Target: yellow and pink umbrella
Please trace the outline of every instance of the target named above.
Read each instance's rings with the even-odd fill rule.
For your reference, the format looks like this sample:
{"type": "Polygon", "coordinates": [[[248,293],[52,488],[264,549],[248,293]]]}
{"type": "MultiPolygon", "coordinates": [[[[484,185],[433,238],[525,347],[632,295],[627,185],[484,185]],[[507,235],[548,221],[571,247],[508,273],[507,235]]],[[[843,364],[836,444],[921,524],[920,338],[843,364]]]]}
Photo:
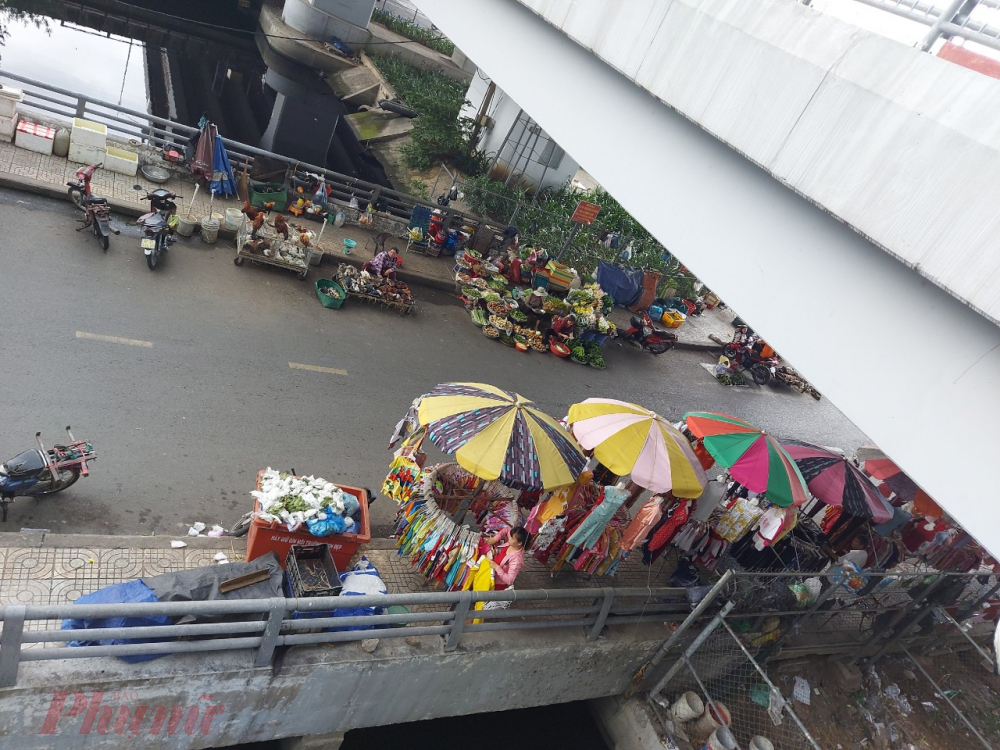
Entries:
{"type": "Polygon", "coordinates": [[[635,404],[611,399],[591,398],[570,407],[569,416],[573,434],[584,448],[593,451],[596,458],[618,476],[630,475],[635,484],[655,492],[671,491],[676,497],[697,498],[702,494],[707,482],[706,476],[687,439],[662,416],[635,404]]]}
{"type": "Polygon", "coordinates": [[[705,447],[718,463],[728,468],[733,479],[754,492],[765,494],[768,501],[782,507],[799,506],[808,500],[804,479],[795,462],[777,439],[759,429],[730,415],[689,411],[684,418],[689,430],[702,441],[705,447]]]}

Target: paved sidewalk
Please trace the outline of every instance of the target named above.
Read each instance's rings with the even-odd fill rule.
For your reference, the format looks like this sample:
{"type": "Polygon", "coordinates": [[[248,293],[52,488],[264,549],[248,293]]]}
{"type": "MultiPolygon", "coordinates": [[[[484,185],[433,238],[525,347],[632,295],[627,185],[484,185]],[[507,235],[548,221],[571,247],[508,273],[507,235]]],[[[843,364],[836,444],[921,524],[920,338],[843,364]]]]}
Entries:
{"type": "MultiPolygon", "coordinates": [[[[58,198],[67,198],[66,183],[74,178],[79,165],[61,157],[44,155],[16,147],[11,143],[0,141],[0,186],[58,198]]],[[[192,215],[199,217],[209,214],[210,196],[200,190],[195,198],[193,180],[173,178],[163,185],[153,185],[140,174],[133,177],[98,169],[91,180],[94,193],[107,197],[114,212],[130,217],[137,217],[148,210],[148,203],[143,200],[147,190],[162,187],[184,197],[178,201],[178,214],[187,215],[193,198],[192,215]],[[143,187],[142,193],[133,188],[137,183],[143,187]]],[[[311,272],[313,279],[331,275],[338,263],[345,262],[360,265],[374,256],[374,249],[365,247],[377,233],[357,226],[334,227],[329,224],[323,234],[321,245],[325,252],[324,266],[311,272]],[[343,254],[345,237],[358,243],[349,256],[343,254]]],[[[452,258],[437,258],[403,251],[404,265],[398,276],[406,282],[447,291],[454,291],[453,262],[452,258]]],[[[213,207],[213,212],[223,214],[227,208],[240,208],[243,203],[235,198],[216,198],[213,207]]],[[[220,232],[218,247],[235,253],[232,233],[220,232]]],[[[386,243],[386,247],[397,246],[402,251],[406,245],[405,239],[395,237],[386,243]]],[[[294,222],[315,225],[315,231],[319,231],[319,223],[303,219],[294,222]]],[[[201,242],[197,236],[181,242],[201,242]]]]}
{"type": "MultiPolygon", "coordinates": [[[[189,546],[179,549],[171,548],[171,536],[112,536],[59,534],[25,532],[0,534],[0,607],[11,604],[42,605],[71,603],[82,595],[115,583],[170,572],[219,564],[213,559],[220,551],[225,553],[229,562],[241,562],[245,556],[246,538],[175,537],[189,546]]],[[[668,576],[675,566],[675,556],[672,552],[649,568],[642,566],[638,555],[624,562],[615,576],[591,576],[570,571],[553,574],[529,556],[517,582],[517,589],[544,589],[666,586],[668,576]]],[[[375,539],[356,554],[355,561],[364,554],[379,571],[390,593],[411,593],[440,590],[412,568],[408,559],[398,557],[392,539],[375,539]]],[[[30,629],[57,628],[60,623],[34,621],[25,626],[30,629]]]]}

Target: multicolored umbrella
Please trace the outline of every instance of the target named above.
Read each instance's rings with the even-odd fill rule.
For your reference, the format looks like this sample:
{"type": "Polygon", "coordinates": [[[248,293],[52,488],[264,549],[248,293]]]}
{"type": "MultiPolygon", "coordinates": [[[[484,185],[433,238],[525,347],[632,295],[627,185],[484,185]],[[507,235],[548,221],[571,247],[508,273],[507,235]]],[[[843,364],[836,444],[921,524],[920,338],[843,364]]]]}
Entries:
{"type": "Polygon", "coordinates": [[[573,434],[585,449],[594,451],[595,457],[605,466],[619,476],[631,475],[632,481],[638,485],[654,492],[671,491],[676,497],[697,498],[702,494],[707,483],[707,478],[687,439],[663,417],[638,405],[611,399],[591,398],[570,407],[569,416],[573,434]]]}
{"type": "Polygon", "coordinates": [[[864,464],[865,470],[870,476],[883,482],[883,487],[887,487],[899,497],[903,503],[912,502],[914,514],[932,518],[941,518],[946,514],[941,507],[889,458],[885,457],[867,459],[864,464]]]}
{"type": "Polygon", "coordinates": [[[842,506],[847,513],[879,523],[889,521],[893,516],[893,509],[870,480],[852,463],[843,456],[829,450],[803,441],[785,440],[783,446],[795,462],[813,495],[828,505],[842,506]]]}
{"type": "Polygon", "coordinates": [[[703,441],[704,446],[719,463],[728,468],[732,478],[753,492],[766,493],[767,500],[781,507],[798,506],[807,501],[805,481],[794,461],[776,439],[755,427],[729,415],[698,412],[689,412],[684,418],[690,431],[703,441]]]}
{"type": "Polygon", "coordinates": [[[440,450],[453,455],[461,466],[484,480],[497,480],[508,487],[530,490],[552,489],[572,483],[585,467],[586,460],[573,437],[556,421],[536,408],[533,402],[516,393],[480,383],[443,383],[422,397],[418,411],[419,422],[427,428],[428,437],[440,450]]]}

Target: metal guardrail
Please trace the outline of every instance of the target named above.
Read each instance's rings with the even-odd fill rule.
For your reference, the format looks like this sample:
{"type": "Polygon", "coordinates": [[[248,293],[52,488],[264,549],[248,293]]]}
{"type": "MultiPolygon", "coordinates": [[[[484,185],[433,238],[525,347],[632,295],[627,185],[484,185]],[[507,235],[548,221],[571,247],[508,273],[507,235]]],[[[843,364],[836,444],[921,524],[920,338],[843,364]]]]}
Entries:
{"type": "MultiPolygon", "coordinates": [[[[23,107],[64,118],[87,118],[104,123],[113,135],[146,143],[158,147],[181,145],[198,132],[196,128],[48,84],[22,75],[0,69],[0,79],[16,82],[25,94],[23,107]]],[[[235,172],[245,164],[252,166],[257,158],[273,160],[285,165],[284,182],[288,183],[295,172],[310,172],[322,175],[331,189],[331,198],[346,204],[353,198],[362,205],[384,199],[389,213],[401,220],[408,221],[414,207],[419,205],[434,210],[441,210],[445,228],[467,225],[476,229],[484,225],[502,231],[503,227],[483,217],[440,206],[415,196],[388,188],[311,164],[223,137],[222,141],[235,172]]]]}
{"type": "MultiPolygon", "coordinates": [[[[917,45],[921,51],[928,52],[941,37],[956,37],[978,43],[996,50],[1000,51],[1000,28],[992,26],[977,18],[972,17],[975,10],[980,6],[992,10],[1000,9],[1000,4],[995,0],[949,0],[947,7],[940,7],[931,2],[920,0],[854,0],[854,1],[929,27],[929,31],[922,41],[917,45]]],[[[812,0],[799,0],[806,5],[811,5],[812,0]]]]}
{"type": "Polygon", "coordinates": [[[157,655],[242,650],[253,650],[255,666],[270,665],[276,647],[344,643],[373,638],[403,638],[413,636],[441,636],[445,652],[456,650],[465,634],[582,627],[589,642],[597,639],[606,627],[686,619],[692,612],[683,588],[609,588],[442,592],[359,596],[89,605],[8,605],[0,610],[0,687],[15,686],[20,663],[114,656],[157,655]],[[96,620],[114,617],[223,618],[227,621],[140,627],[93,628],[72,630],[38,629],[38,623],[74,619],[96,620]],[[337,610],[370,607],[386,609],[394,605],[419,607],[419,611],[365,616],[332,616],[337,610]],[[63,645],[68,641],[96,641],[113,639],[131,640],[165,639],[161,642],[42,649],[39,644],[63,645]],[[510,608],[476,611],[476,602],[510,602],[510,608]],[[352,627],[368,628],[363,630],[345,630],[352,627]]]}

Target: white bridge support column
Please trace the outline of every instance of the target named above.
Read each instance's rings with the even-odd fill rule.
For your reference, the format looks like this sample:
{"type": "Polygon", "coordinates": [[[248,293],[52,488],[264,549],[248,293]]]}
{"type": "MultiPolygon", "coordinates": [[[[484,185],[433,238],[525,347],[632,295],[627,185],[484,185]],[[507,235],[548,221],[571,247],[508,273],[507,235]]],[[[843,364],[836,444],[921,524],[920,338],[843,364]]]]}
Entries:
{"type": "MultiPolygon", "coordinates": [[[[476,0],[474,13],[465,0],[421,0],[421,10],[669,249],[730,304],[981,542],[1000,555],[1000,504],[990,501],[988,471],[1000,455],[1000,433],[992,423],[1000,414],[1000,329],[821,209],[788,188],[733,149],[659,101],[516,0],[476,0]]],[[[632,58],[641,57],[655,29],[636,27],[628,35],[615,27],[615,37],[632,58]]],[[[570,8],[572,0],[550,0],[547,10],[570,8]]],[[[711,408],[713,404],[676,404],[677,409],[711,408]]],[[[611,35],[612,19],[594,17],[611,35]]],[[[949,153],[940,153],[942,165],[951,165],[949,153]]],[[[720,43],[708,34],[703,45],[720,43]]],[[[858,132],[859,140],[877,134],[858,132]]]]}

